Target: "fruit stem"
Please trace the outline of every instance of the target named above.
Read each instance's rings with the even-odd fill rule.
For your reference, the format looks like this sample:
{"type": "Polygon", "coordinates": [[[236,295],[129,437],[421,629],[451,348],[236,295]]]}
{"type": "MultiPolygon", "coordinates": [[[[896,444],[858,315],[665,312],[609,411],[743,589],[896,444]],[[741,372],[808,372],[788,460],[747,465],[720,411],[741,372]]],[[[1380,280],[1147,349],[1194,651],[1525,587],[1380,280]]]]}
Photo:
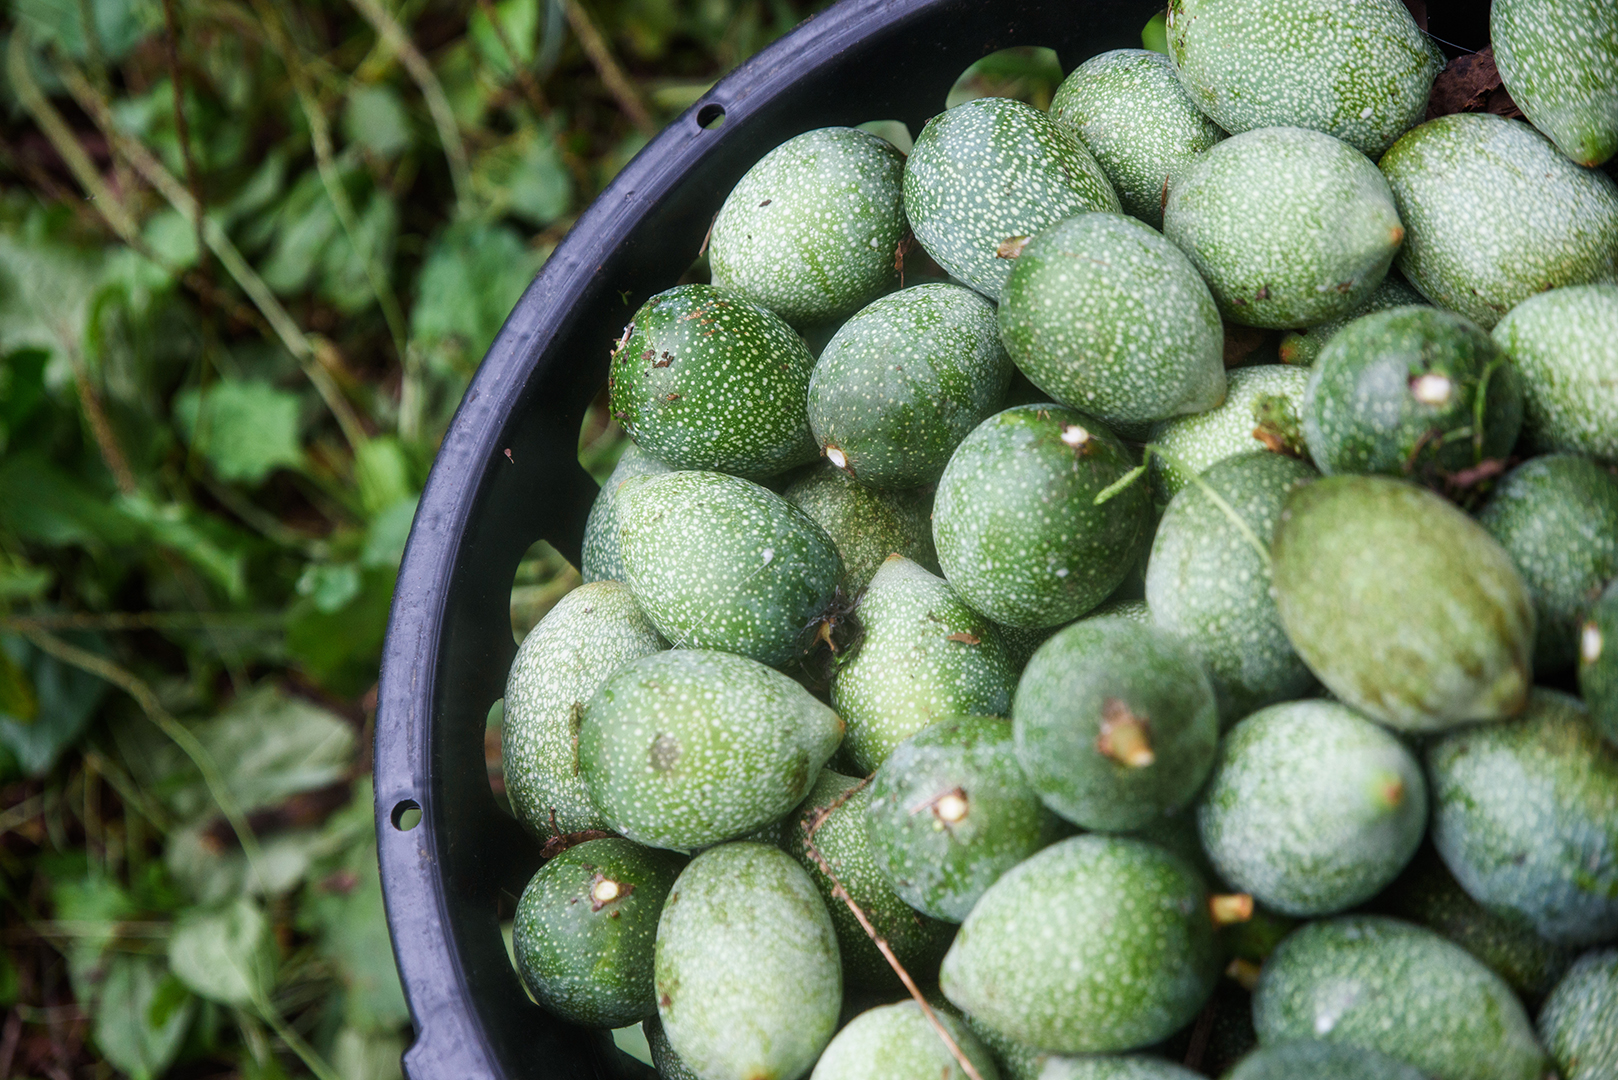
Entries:
{"type": "Polygon", "coordinates": [[[1239,957],[1231,960],[1224,973],[1250,992],[1256,991],[1261,971],[1260,966],[1248,960],[1239,957]]]}
{"type": "Polygon", "coordinates": [[[1254,908],[1254,902],[1251,894],[1240,893],[1236,894],[1221,894],[1211,895],[1208,900],[1209,913],[1215,927],[1219,928],[1248,921],[1252,916],[1254,908]]]}
{"type": "Polygon", "coordinates": [[[1103,721],[1096,742],[1096,749],[1104,755],[1130,768],[1139,768],[1152,765],[1156,759],[1150,740],[1149,725],[1144,718],[1136,717],[1121,699],[1107,697],[1102,706],[1103,721]]]}

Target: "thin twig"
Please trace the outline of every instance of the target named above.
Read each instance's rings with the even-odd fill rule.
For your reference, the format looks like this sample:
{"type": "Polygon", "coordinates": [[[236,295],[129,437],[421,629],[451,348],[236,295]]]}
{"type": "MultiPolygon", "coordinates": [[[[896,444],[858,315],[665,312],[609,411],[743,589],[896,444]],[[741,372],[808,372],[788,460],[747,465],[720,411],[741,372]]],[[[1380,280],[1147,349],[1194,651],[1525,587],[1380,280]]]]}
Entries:
{"type": "Polygon", "coordinates": [[[537,115],[543,117],[549,114],[549,105],[538,82],[529,68],[524,64],[508,34],[492,0],[478,0],[479,7],[492,27],[501,46],[512,66],[519,85],[537,115]]]}
{"type": "Polygon", "coordinates": [[[254,1005],[260,1016],[281,1040],[319,1080],[344,1080],[330,1064],[288,1025],[262,991],[255,988],[254,1005]]]}
{"type": "Polygon", "coordinates": [[[956,1061],[971,1080],[982,1080],[982,1076],[938,1017],[886,940],[879,935],[867,916],[835,875],[829,863],[814,843],[814,835],[834,811],[869,783],[873,777],[867,777],[816,812],[813,819],[800,822],[805,832],[805,848],[833,887],[832,896],[846,905],[864,931],[899,978],[956,1061]]]}
{"type": "Polygon", "coordinates": [[[68,354],[81,404],[98,449],[120,492],[128,496],[137,492],[138,484],[108,419],[98,391],[92,381],[81,351],[75,342],[64,341],[64,351],[68,354]]]}
{"type": "Polygon", "coordinates": [[[606,87],[638,130],[649,138],[657,133],[658,128],[635,86],[613,56],[609,45],[578,0],[562,0],[566,14],[586,54],[606,87]]]}
{"type": "Polygon", "coordinates": [[[383,6],[380,0],[349,0],[395,52],[425,99],[448,163],[460,214],[471,213],[473,205],[470,167],[457,123],[447,97],[431,66],[399,23],[383,6]]]}

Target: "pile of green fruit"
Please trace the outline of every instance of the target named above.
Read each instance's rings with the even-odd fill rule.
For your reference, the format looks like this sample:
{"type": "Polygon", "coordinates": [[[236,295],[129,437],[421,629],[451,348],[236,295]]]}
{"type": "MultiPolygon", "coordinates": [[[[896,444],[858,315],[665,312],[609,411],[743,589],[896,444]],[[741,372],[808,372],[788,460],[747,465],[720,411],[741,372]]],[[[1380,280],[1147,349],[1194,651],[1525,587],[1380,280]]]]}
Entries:
{"type": "Polygon", "coordinates": [[[856,128],[812,130],[768,152],[730,194],[711,229],[710,284],[679,285],[647,301],[612,350],[611,409],[634,441],[589,515],[581,585],[522,642],[505,696],[504,765],[513,810],[556,849],[519,901],[517,964],[534,999],[568,1021],[611,1028],[644,1022],[660,1075],[711,1080],[1233,1078],[1611,1080],[1618,1072],[1618,188],[1598,167],[1618,150],[1618,9],[1607,0],[1494,0],[1494,49],[1505,84],[1534,125],[1478,112],[1422,120],[1442,59],[1398,0],[1172,0],[1168,54],[1114,50],[1072,71],[1046,113],[1007,99],[974,100],[932,118],[908,154],[856,128]],[[1233,325],[1268,332],[1265,350],[1226,370],[1233,325]]]}

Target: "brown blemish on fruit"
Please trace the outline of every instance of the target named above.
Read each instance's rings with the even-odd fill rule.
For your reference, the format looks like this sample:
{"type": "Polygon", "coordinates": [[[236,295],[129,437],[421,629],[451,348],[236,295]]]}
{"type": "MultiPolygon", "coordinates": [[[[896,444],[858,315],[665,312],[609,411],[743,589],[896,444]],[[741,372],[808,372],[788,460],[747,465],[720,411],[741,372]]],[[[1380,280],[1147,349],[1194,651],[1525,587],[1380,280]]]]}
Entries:
{"type": "Polygon", "coordinates": [[[654,771],[662,773],[671,771],[679,760],[682,753],[680,745],[674,737],[666,733],[659,733],[653,741],[648,751],[649,764],[654,771]]]}
{"type": "Polygon", "coordinates": [[[953,633],[946,635],[945,640],[957,642],[968,645],[977,645],[981,643],[981,639],[971,633],[962,631],[953,633]]]}
{"type": "Polygon", "coordinates": [[[1007,237],[999,243],[996,250],[996,257],[1002,259],[1014,259],[1018,258],[1029,242],[1032,237],[1024,235],[1007,237]]]}

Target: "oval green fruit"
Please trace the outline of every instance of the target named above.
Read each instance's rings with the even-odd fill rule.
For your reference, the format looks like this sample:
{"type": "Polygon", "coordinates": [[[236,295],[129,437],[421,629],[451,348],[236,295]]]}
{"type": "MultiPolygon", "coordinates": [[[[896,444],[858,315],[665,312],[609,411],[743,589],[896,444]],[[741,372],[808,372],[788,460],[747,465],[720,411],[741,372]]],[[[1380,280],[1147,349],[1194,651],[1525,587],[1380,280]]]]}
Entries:
{"type": "Polygon", "coordinates": [[[1234,369],[1227,373],[1227,394],[1222,404],[1206,412],[1161,421],[1152,427],[1149,440],[1164,452],[1152,455],[1152,479],[1156,499],[1165,504],[1196,475],[1225,459],[1257,450],[1272,449],[1300,455],[1306,453],[1302,431],[1303,402],[1310,374],[1305,369],[1273,364],[1234,369]]]}
{"type": "Polygon", "coordinates": [[[1589,951],[1576,962],[1552,992],[1540,1013],[1538,1023],[1541,1039],[1560,1069],[1563,1080],[1598,1080],[1618,1074],[1618,948],[1589,951]]]}
{"type": "Polygon", "coordinates": [[[1162,1059],[1141,1055],[1123,1055],[1097,1054],[1074,1057],[1054,1057],[1047,1059],[1042,1070],[1038,1075],[1038,1080],[1197,1080],[1200,1074],[1162,1059]]]}
{"type": "Polygon", "coordinates": [[[1340,329],[1362,316],[1390,308],[1427,303],[1425,298],[1395,273],[1390,272],[1364,302],[1344,316],[1297,331],[1287,331],[1278,346],[1278,356],[1284,364],[1308,367],[1313,365],[1321,350],[1340,329]]]}
{"type": "Polygon", "coordinates": [[[1618,746],[1618,578],[1594,602],[1580,629],[1578,678],[1580,691],[1588,705],[1593,723],[1611,745],[1618,746]]]}
{"type": "Polygon", "coordinates": [[[900,554],[932,572],[939,571],[931,533],[932,491],[926,488],[881,492],[857,482],[846,472],[824,463],[809,470],[783,492],[783,498],[797,506],[826,531],[836,545],[844,567],[842,590],[850,599],[862,594],[884,561],[892,554],[900,554]]]}
{"type": "Polygon", "coordinates": [[[1223,1080],[1425,1080],[1425,1074],[1407,1063],[1366,1048],[1303,1039],[1257,1049],[1224,1075],[1223,1080]]]}
{"type": "Polygon", "coordinates": [[[619,543],[619,517],[618,490],[625,481],[635,476],[660,474],[674,470],[670,466],[642,450],[634,442],[628,442],[619,460],[598,493],[587,518],[582,545],[580,571],[585,583],[606,580],[624,582],[626,576],[619,543]]]}
{"type": "Polygon", "coordinates": [[[1562,451],[1584,454],[1611,465],[1618,465],[1618,344],[1618,285],[1601,284],[1550,289],[1519,303],[1495,326],[1493,337],[1521,372],[1525,406],[1524,433],[1529,444],[1541,451],[1562,451]]]}
{"type": "Polygon", "coordinates": [[[1582,166],[1599,166],[1618,152],[1618,14],[1607,0],[1494,0],[1490,8],[1490,39],[1499,76],[1515,102],[1536,128],[1547,134],[1564,154],[1582,166]]]}
{"type": "MultiPolygon", "coordinates": [[[[967,1080],[967,1075],[915,1001],[908,1000],[868,1010],[858,1016],[836,1035],[815,1066],[811,1080],[967,1080]]],[[[973,1065],[982,1080],[999,1080],[1000,1075],[989,1052],[961,1020],[935,1009],[936,1020],[947,1029],[959,1049],[973,1065]]]]}

